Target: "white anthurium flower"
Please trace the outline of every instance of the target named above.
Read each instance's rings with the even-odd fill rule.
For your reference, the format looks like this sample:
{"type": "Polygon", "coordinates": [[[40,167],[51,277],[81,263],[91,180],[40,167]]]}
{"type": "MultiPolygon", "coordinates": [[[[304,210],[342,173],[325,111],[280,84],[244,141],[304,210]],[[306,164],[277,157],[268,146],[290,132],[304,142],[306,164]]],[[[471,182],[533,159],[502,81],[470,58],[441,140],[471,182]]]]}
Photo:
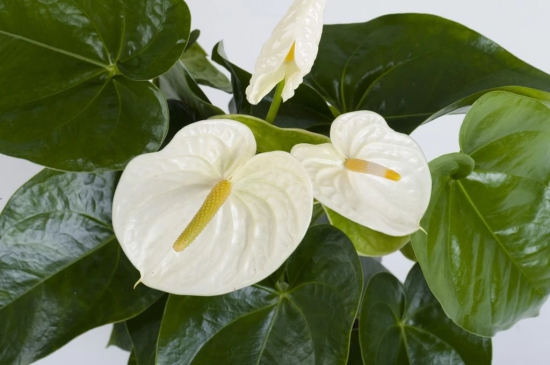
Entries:
{"type": "Polygon", "coordinates": [[[323,204],[343,216],[361,225],[392,236],[404,236],[421,229],[419,223],[428,206],[431,193],[431,176],[425,156],[415,141],[407,135],[393,131],[380,115],[366,110],[340,115],[332,124],[330,133],[331,143],[318,145],[300,144],[295,146],[291,152],[303,165],[309,173],[313,185],[314,197],[323,204]]]}
{"type": "Polygon", "coordinates": [[[258,282],[274,272],[292,253],[305,235],[312,215],[312,188],[306,171],[296,159],[286,152],[272,152],[256,155],[256,142],[250,129],[242,124],[231,120],[212,120],[194,123],[182,129],[162,151],[139,156],[130,162],[121,177],[113,202],[113,223],[116,235],[125,253],[141,274],[140,282],[150,287],[175,294],[204,296],[224,294],[258,282]]]}
{"type": "Polygon", "coordinates": [[[323,28],[323,17],[326,0],[295,0],[286,14],[274,30],[270,38],[264,45],[255,67],[255,71],[252,76],[250,84],[246,91],[248,101],[256,106],[277,84],[284,80],[285,84],[282,94],[283,102],[294,96],[294,92],[303,81],[304,76],[310,72],[316,58],[323,28]]]}

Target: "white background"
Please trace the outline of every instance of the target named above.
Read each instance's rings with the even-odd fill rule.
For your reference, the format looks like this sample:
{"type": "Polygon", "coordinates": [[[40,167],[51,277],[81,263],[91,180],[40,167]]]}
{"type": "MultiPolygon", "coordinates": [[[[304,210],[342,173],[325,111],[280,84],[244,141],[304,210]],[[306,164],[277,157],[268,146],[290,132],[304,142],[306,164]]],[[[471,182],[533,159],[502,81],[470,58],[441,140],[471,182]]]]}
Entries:
{"type": "MultiPolygon", "coordinates": [[[[385,14],[394,13],[415,12],[436,14],[461,23],[489,37],[522,59],[550,74],[550,50],[548,40],[550,32],[550,1],[472,0],[451,1],[433,0],[389,0],[377,1],[355,0],[327,0],[325,23],[345,23],[366,21],[385,14]]],[[[209,51],[217,41],[224,40],[226,52],[233,62],[250,71],[263,43],[269,36],[271,31],[290,4],[292,0],[187,0],[193,16],[193,27],[201,30],[200,44],[209,51]]],[[[517,364],[536,365],[548,364],[550,356],[550,337],[546,331],[550,326],[550,304],[546,304],[538,318],[524,320],[508,331],[498,334],[493,340],[494,364],[499,365],[517,364]]],[[[36,363],[42,365],[60,365],[77,363],[81,365],[96,365],[125,364],[129,354],[115,348],[104,349],[110,332],[110,325],[86,333],[49,357],[36,363]]],[[[441,118],[419,129],[413,134],[430,160],[444,153],[458,151],[457,135],[461,120],[460,116],[441,118]]],[[[38,171],[39,167],[26,162],[0,155],[0,209],[17,188],[38,171]]],[[[412,264],[398,253],[385,259],[385,263],[402,281],[412,264]]],[[[216,105],[225,107],[229,97],[218,91],[208,90],[208,94],[216,105]]]]}

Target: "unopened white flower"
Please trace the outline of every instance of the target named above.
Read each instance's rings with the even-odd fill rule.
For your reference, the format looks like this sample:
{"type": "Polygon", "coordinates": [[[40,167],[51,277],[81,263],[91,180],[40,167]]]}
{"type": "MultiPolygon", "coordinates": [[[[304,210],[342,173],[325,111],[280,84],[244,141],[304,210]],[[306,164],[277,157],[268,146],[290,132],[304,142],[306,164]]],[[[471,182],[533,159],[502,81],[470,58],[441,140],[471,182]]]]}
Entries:
{"type": "Polygon", "coordinates": [[[305,235],[312,215],[312,190],[308,175],[297,160],[286,152],[273,152],[256,155],[256,142],[250,129],[242,124],[229,120],[212,120],[194,123],[182,129],[162,151],[140,156],[131,161],[123,173],[116,191],[113,206],[113,222],[116,235],[125,253],[141,274],[141,282],[150,287],[176,294],[195,295],[215,295],[227,293],[258,282],[274,272],[292,253],[305,235]]]}
{"type": "Polygon", "coordinates": [[[326,0],[295,0],[285,16],[275,28],[270,39],[266,42],[256,63],[255,70],[249,86],[246,91],[248,101],[252,104],[257,104],[279,83],[285,79],[285,84],[282,94],[283,102],[294,96],[294,92],[303,81],[304,76],[310,72],[316,58],[323,28],[323,17],[326,0]]]}
{"type": "Polygon", "coordinates": [[[392,130],[380,115],[367,111],[360,111],[341,115],[332,123],[330,135],[332,143],[319,145],[299,144],[292,149],[291,154],[301,161],[308,172],[313,184],[314,197],[326,206],[343,216],[355,222],[372,229],[393,236],[405,236],[420,229],[419,223],[428,206],[431,192],[431,177],[426,159],[421,149],[411,137],[392,130]]]}

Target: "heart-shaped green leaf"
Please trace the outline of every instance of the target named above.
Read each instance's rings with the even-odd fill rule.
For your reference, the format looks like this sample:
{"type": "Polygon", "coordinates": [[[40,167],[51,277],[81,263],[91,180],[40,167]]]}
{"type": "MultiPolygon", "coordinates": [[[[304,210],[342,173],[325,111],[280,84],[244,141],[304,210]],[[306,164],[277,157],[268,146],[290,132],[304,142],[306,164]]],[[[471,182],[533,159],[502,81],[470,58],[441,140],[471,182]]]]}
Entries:
{"type": "Polygon", "coordinates": [[[295,145],[300,143],[317,144],[330,143],[330,139],[324,135],[318,134],[301,129],[285,128],[280,128],[255,117],[244,115],[225,115],[212,118],[214,119],[231,119],[242,123],[249,127],[253,133],[256,140],[258,153],[264,152],[277,151],[277,150],[289,152],[295,145]]]}
{"type": "MultiPolygon", "coordinates": [[[[327,104],[317,91],[303,83],[296,91],[296,95],[281,105],[276,118],[274,124],[281,127],[290,128],[315,129],[327,134],[334,117],[330,109],[327,104]]],[[[274,95],[275,89],[257,105],[252,105],[247,101],[245,91],[249,84],[251,78],[251,74],[235,65],[230,62],[224,52],[222,43],[219,43],[214,47],[212,59],[221,65],[229,71],[231,75],[234,99],[230,107],[231,113],[238,114],[248,114],[260,118],[266,117],[274,95]]]]}
{"type": "Polygon", "coordinates": [[[421,224],[428,232],[427,236],[422,233],[413,235],[414,250],[424,272],[429,285],[447,313],[456,323],[470,331],[487,337],[510,327],[520,319],[536,315],[550,292],[550,146],[550,110],[547,105],[534,99],[505,92],[494,92],[486,95],[478,100],[467,115],[460,133],[460,143],[463,153],[443,156],[429,163],[433,178],[432,200],[421,224]]]}
{"type": "Polygon", "coordinates": [[[353,247],[345,235],[333,227],[325,225],[310,228],[301,245],[278,272],[260,283],[226,295],[211,297],[188,297],[170,296],[161,327],[157,358],[158,364],[256,364],[263,363],[293,365],[324,364],[346,364],[352,326],[357,312],[362,285],[361,265],[353,247]]]}
{"type": "Polygon", "coordinates": [[[478,337],[462,329],[452,322],[445,314],[439,303],[429,290],[419,266],[415,265],[409,274],[404,286],[392,275],[388,273],[377,274],[371,279],[366,290],[361,310],[359,333],[363,360],[366,365],[399,365],[403,364],[416,365],[439,364],[478,365],[491,364],[492,351],[490,339],[478,337]]]}
{"type": "Polygon", "coordinates": [[[406,243],[410,241],[410,236],[396,237],[387,235],[383,233],[375,231],[367,227],[363,226],[344,217],[325,206],[325,210],[331,224],[344,232],[352,242],[360,255],[374,257],[387,255],[396,251],[403,247],[406,243]]]}
{"type": "Polygon", "coordinates": [[[550,76],[518,59],[492,41],[464,26],[436,16],[423,14],[395,14],[381,17],[365,23],[334,25],[325,26],[319,49],[319,53],[312,71],[306,78],[307,82],[341,113],[359,110],[371,110],[383,115],[393,129],[405,133],[410,133],[419,125],[436,114],[440,115],[471,104],[488,89],[516,85],[550,91],[550,76]],[[473,94],[477,94],[473,100],[462,100],[462,104],[455,104],[452,109],[446,107],[473,94]]]}
{"type": "Polygon", "coordinates": [[[111,204],[118,173],[91,174],[63,173],[45,169],[19,189],[7,204],[0,217],[0,318],[5,319],[0,321],[0,364],[28,364],[54,351],[78,335],[92,328],[108,323],[122,321],[134,316],[144,310],[162,294],[141,285],[135,291],[132,286],[139,278],[139,274],[125,256],[116,240],[111,225],[111,204]]]}
{"type": "Polygon", "coordinates": [[[4,55],[0,75],[0,153],[22,158],[57,169],[79,171],[121,170],[129,160],[137,155],[157,150],[165,136],[168,125],[168,111],[161,93],[149,80],[167,71],[182,54],[189,33],[190,15],[184,0],[155,0],[138,2],[130,0],[117,0],[98,2],[79,0],[36,1],[3,0],[0,9],[0,53],[4,55]]]}
{"type": "Polygon", "coordinates": [[[230,80],[211,63],[208,59],[208,55],[198,43],[195,43],[188,47],[181,58],[182,63],[196,81],[199,84],[209,86],[224,91],[228,93],[232,93],[232,86],[230,80]]]}

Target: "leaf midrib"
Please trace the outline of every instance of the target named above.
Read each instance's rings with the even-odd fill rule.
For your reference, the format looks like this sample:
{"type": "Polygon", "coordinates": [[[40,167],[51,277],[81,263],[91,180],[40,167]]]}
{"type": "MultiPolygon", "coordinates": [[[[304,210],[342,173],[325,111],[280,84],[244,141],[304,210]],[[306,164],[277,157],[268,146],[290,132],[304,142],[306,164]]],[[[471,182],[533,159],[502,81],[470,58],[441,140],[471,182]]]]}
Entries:
{"type": "Polygon", "coordinates": [[[544,298],[543,293],[531,280],[526,274],[523,270],[519,263],[515,260],[507,249],[503,242],[498,238],[473,201],[467,192],[465,188],[461,182],[458,179],[456,182],[464,196],[474,210],[476,214],[483,224],[487,230],[499,245],[504,253],[507,255],[510,261],[517,269],[537,294],[544,298]]]}
{"type": "Polygon", "coordinates": [[[15,34],[6,31],[0,30],[0,35],[4,35],[8,37],[41,47],[57,53],[63,54],[69,57],[88,63],[107,69],[111,69],[112,65],[107,65],[100,62],[87,57],[82,56],[75,53],[58,48],[35,40],[15,34]]]}
{"type": "Polygon", "coordinates": [[[0,308],[0,311],[11,305],[12,305],[35,289],[41,285],[48,281],[55,276],[61,273],[73,265],[81,261],[92,254],[105,246],[110,243],[116,240],[116,237],[113,232],[113,235],[90,250],[83,255],[72,261],[64,266],[59,268],[59,270],[52,273],[46,277],[40,280],[32,286],[23,292],[19,294],[16,298],[0,308]]]}

